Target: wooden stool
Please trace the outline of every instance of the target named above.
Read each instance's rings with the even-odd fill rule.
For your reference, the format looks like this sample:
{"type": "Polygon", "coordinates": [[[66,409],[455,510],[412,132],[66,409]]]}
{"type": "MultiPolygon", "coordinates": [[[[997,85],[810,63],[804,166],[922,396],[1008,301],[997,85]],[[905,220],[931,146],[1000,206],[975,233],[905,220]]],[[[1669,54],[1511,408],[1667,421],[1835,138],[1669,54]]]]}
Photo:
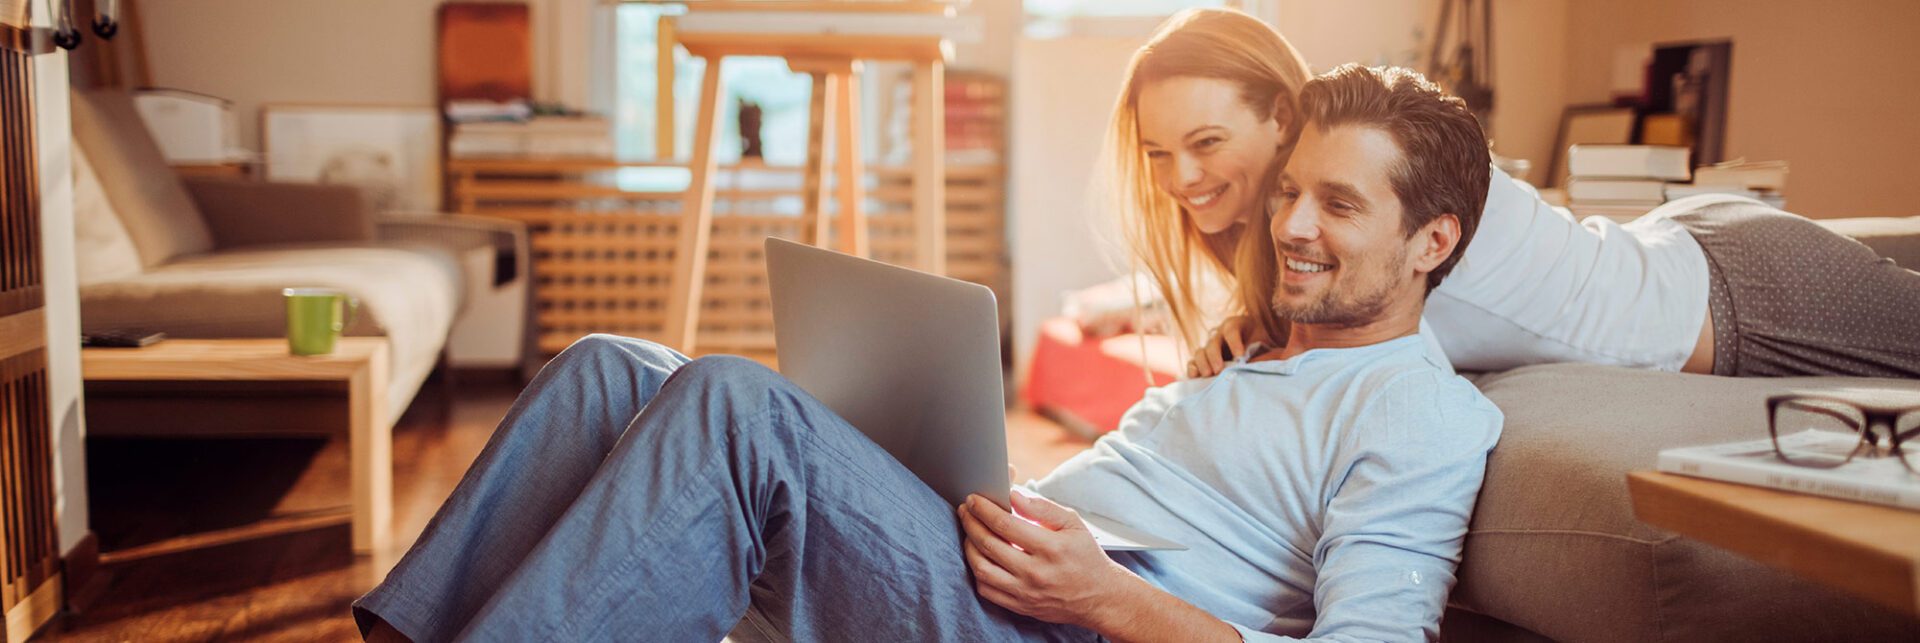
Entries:
{"type": "MultiPolygon", "coordinates": [[[[716,165],[713,149],[720,129],[717,117],[725,56],[769,56],[786,58],[790,69],[814,76],[809,147],[804,186],[807,241],[824,245],[829,233],[824,149],[830,137],[838,140],[836,199],[840,202],[841,251],[863,256],[867,254],[865,222],[862,211],[864,166],[859,150],[860,113],[858,109],[860,60],[896,60],[914,64],[913,114],[915,255],[919,269],[936,274],[945,272],[944,67],[951,45],[939,34],[792,33],[754,30],[728,25],[701,25],[693,12],[679,18],[679,26],[662,29],[663,37],[672,37],[692,54],[707,59],[696,122],[691,173],[676,244],[676,257],[662,341],[686,354],[694,354],[712,223],[716,165]]],[[[850,8],[863,5],[889,4],[947,11],[944,5],[927,3],[843,3],[850,8]]],[[[844,12],[835,18],[857,20],[860,16],[844,12]]]]}

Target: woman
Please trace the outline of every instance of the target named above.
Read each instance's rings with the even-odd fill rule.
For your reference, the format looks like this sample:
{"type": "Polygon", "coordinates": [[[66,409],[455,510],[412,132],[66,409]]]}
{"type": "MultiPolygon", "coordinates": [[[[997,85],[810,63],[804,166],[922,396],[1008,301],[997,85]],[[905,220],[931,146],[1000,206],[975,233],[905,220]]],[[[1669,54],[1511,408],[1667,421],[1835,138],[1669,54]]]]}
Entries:
{"type": "MultiPolygon", "coordinates": [[[[1920,276],[1811,221],[1738,197],[1706,196],[1673,201],[1625,227],[1597,217],[1583,223],[1540,200],[1532,188],[1494,169],[1480,229],[1457,268],[1429,297],[1426,317],[1456,368],[1488,371],[1549,362],[1586,362],[1670,371],[1741,376],[1844,375],[1920,378],[1920,276]]],[[[1177,335],[1196,349],[1188,375],[1211,376],[1253,342],[1286,335],[1267,305],[1277,267],[1255,221],[1267,208],[1263,181],[1285,164],[1292,138],[1294,96],[1310,75],[1298,53],[1273,28],[1237,11],[1201,8],[1170,18],[1133,57],[1111,120],[1107,160],[1132,257],[1162,291],[1177,335]],[[1202,340],[1207,315],[1198,296],[1215,282],[1234,291],[1226,323],[1202,340]]]]}

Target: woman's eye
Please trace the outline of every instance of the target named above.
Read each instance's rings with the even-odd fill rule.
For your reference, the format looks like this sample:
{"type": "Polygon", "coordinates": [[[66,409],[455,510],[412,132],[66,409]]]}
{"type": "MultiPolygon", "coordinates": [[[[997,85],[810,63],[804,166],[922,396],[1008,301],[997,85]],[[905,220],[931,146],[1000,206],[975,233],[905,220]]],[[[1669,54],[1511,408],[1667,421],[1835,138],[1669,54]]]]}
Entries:
{"type": "Polygon", "coordinates": [[[1169,157],[1171,154],[1163,150],[1151,150],[1147,152],[1147,157],[1151,160],[1162,160],[1169,157]]]}
{"type": "Polygon", "coordinates": [[[1298,190],[1284,189],[1280,191],[1279,195],[1283,200],[1290,201],[1297,199],[1299,195],[1298,190]]]}
{"type": "Polygon", "coordinates": [[[1208,137],[1195,142],[1195,148],[1204,149],[1210,148],[1224,141],[1224,139],[1217,137],[1208,137]]]}

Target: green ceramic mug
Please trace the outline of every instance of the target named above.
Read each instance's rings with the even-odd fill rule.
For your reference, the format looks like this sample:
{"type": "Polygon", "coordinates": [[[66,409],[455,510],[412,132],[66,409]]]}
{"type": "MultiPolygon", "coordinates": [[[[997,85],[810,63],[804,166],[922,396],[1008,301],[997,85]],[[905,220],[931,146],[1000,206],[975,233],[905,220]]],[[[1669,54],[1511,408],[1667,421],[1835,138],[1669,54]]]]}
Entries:
{"type": "Polygon", "coordinates": [[[342,291],[328,288],[287,288],[282,291],[286,301],[287,319],[287,335],[290,353],[304,356],[331,354],[343,330],[357,315],[358,301],[342,291]]]}

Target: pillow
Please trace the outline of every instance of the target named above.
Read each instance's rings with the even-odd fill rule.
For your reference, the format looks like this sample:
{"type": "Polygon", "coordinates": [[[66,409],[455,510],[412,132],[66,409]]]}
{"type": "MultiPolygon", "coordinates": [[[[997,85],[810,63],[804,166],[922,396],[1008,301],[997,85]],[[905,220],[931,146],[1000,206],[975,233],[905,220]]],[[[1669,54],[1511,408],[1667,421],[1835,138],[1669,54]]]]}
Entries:
{"type": "Polygon", "coordinates": [[[132,277],[142,273],[140,258],[129,234],[107,197],[97,175],[77,140],[71,147],[73,182],[73,200],[76,242],[77,282],[82,286],[132,277]]]}

